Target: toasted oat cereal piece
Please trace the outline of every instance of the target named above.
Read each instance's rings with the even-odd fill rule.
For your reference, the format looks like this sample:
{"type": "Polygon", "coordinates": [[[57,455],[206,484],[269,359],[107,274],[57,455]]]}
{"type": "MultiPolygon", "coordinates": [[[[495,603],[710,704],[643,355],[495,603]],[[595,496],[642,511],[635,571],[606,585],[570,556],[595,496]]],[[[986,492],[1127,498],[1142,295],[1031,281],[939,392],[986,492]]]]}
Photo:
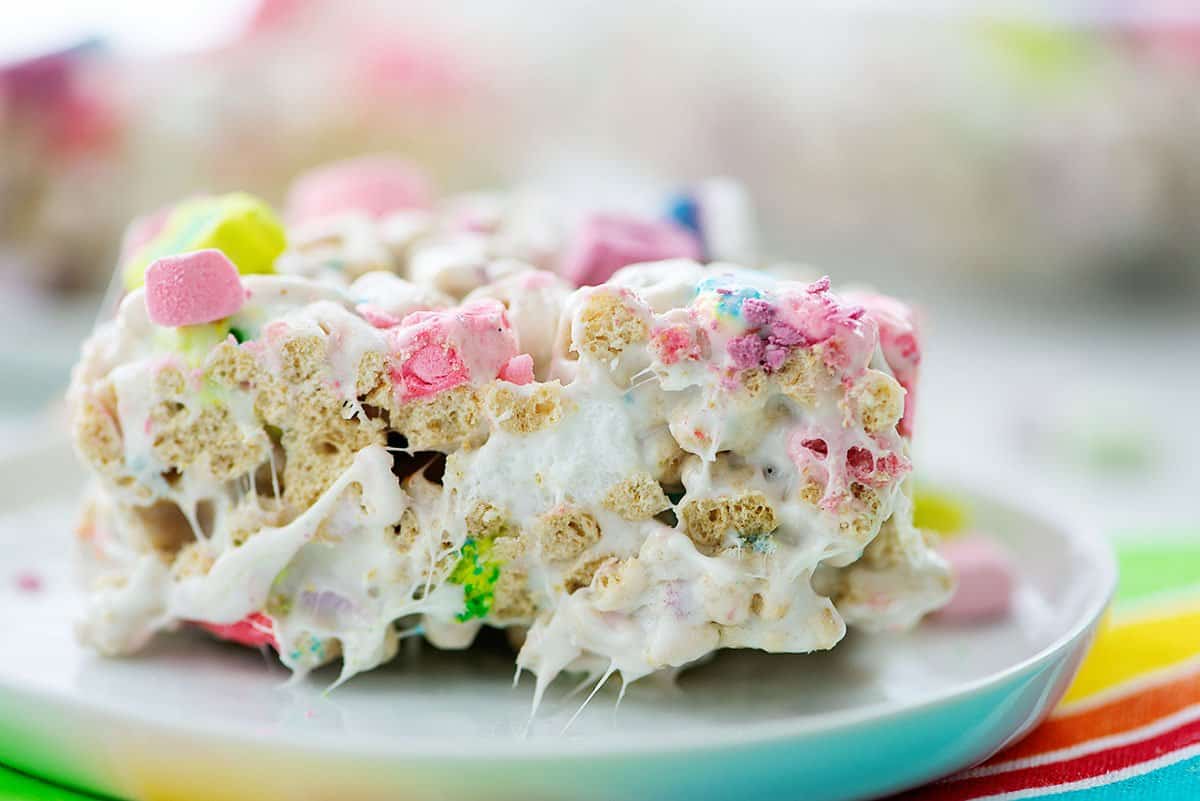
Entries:
{"type": "Polygon", "coordinates": [[[622,559],[606,559],[597,566],[590,583],[592,590],[592,601],[599,611],[612,611],[628,604],[642,595],[648,585],[650,579],[644,564],[637,558],[622,559]]]}
{"type": "Polygon", "coordinates": [[[208,468],[215,479],[223,480],[248,474],[266,458],[265,437],[246,437],[237,424],[228,406],[221,404],[207,405],[195,412],[178,401],[165,400],[159,402],[151,411],[154,453],[163,463],[181,470],[185,469],[203,457],[207,458],[208,468]]]}
{"type": "Polygon", "coordinates": [[[395,537],[394,542],[398,550],[406,551],[412,548],[417,542],[421,532],[419,521],[413,509],[409,508],[404,510],[395,530],[395,537]]]}
{"type": "Polygon", "coordinates": [[[648,519],[670,508],[671,504],[660,484],[649,473],[639,473],[613,486],[603,500],[603,507],[616,513],[625,519],[632,521],[648,519]]]}
{"type": "Polygon", "coordinates": [[[186,544],[195,540],[197,535],[188,519],[178,505],[168,500],[160,500],[149,506],[136,506],[131,508],[132,517],[145,544],[169,563],[186,544]]]}
{"type": "Polygon", "coordinates": [[[611,561],[616,561],[616,557],[608,554],[594,557],[583,557],[568,570],[563,580],[564,591],[568,594],[572,594],[580,589],[590,586],[597,572],[602,565],[611,561]]]}
{"type": "Polygon", "coordinates": [[[671,434],[668,426],[664,425],[644,434],[641,441],[641,447],[644,461],[650,468],[651,476],[663,485],[669,487],[677,487],[681,484],[683,467],[687,460],[689,454],[682,449],[671,434]]]}
{"type": "Polygon", "coordinates": [[[693,540],[700,552],[711,556],[723,549],[725,536],[730,530],[745,538],[773,532],[779,525],[775,510],[763,493],[755,491],[731,497],[701,498],[688,501],[681,510],[685,533],[693,540]]]}
{"type": "Polygon", "coordinates": [[[954,579],[945,562],[928,547],[922,535],[907,522],[893,517],[883,524],[877,538],[868,545],[862,558],[839,571],[836,582],[826,582],[833,591],[830,596],[847,622],[869,629],[891,628],[912,625],[919,616],[946,603],[954,589],[954,579]]]}
{"type": "Polygon", "coordinates": [[[326,418],[320,426],[310,430],[284,429],[282,444],[287,456],[283,470],[283,490],[285,500],[300,508],[308,508],[349,467],[358,451],[372,444],[385,444],[386,435],[381,426],[352,419],[343,419],[340,414],[326,418]]]}
{"type": "MultiPolygon", "coordinates": [[[[205,362],[205,373],[206,377],[228,388],[252,389],[264,376],[265,371],[253,354],[230,339],[223,342],[211,351],[205,362]]],[[[160,394],[169,395],[182,395],[185,387],[182,375],[171,367],[162,371],[158,375],[160,394]]]]}
{"type": "Polygon", "coordinates": [[[203,542],[193,541],[184,546],[175,557],[171,565],[171,575],[176,582],[188,578],[207,575],[215,561],[203,542]]]}
{"type": "Polygon", "coordinates": [[[295,512],[280,498],[247,495],[238,505],[231,510],[227,526],[230,532],[230,544],[236,547],[241,546],[265,527],[278,527],[290,522],[295,512]]]}
{"type": "Polygon", "coordinates": [[[764,596],[760,593],[754,593],[751,598],[749,608],[751,614],[758,616],[762,616],[764,605],[764,596]]]}
{"type": "Polygon", "coordinates": [[[124,459],[122,434],[117,417],[117,402],[115,390],[110,381],[104,381],[94,390],[84,394],[74,410],[73,439],[80,454],[99,472],[108,474],[120,468],[124,459]]]}
{"type": "Polygon", "coordinates": [[[487,392],[485,404],[489,413],[501,429],[513,433],[526,434],[554,426],[562,420],[567,402],[563,394],[561,382],[557,381],[531,385],[529,391],[514,389],[500,382],[493,383],[487,392]]]}
{"type": "Polygon", "coordinates": [[[327,368],[326,358],[327,354],[324,341],[318,336],[300,336],[288,340],[280,347],[281,375],[284,381],[293,384],[303,383],[317,376],[327,368]]]}
{"type": "Polygon", "coordinates": [[[289,341],[281,348],[283,360],[282,381],[269,374],[264,374],[255,397],[255,412],[261,421],[278,429],[284,454],[282,470],[284,498],[291,504],[302,509],[316,500],[351,463],[359,450],[372,444],[382,444],[387,440],[383,420],[342,416],[343,402],[324,379],[328,368],[323,362],[324,344],[316,337],[300,337],[289,341]]]}
{"type": "Polygon", "coordinates": [[[155,373],[153,382],[154,392],[157,396],[172,398],[182,397],[187,390],[185,378],[178,368],[172,365],[165,365],[155,373]]]}
{"type": "Polygon", "coordinates": [[[441,450],[450,451],[477,444],[487,436],[479,393],[474,387],[464,384],[431,397],[409,401],[394,408],[391,414],[391,426],[406,437],[410,448],[416,450],[441,450]]]}
{"type": "Polygon", "coordinates": [[[866,546],[863,553],[862,564],[873,569],[886,569],[904,563],[906,555],[900,533],[895,521],[890,518],[881,525],[878,535],[866,546]]]}
{"type": "Polygon", "coordinates": [[[601,536],[600,526],[591,514],[571,506],[564,505],[537,518],[533,527],[533,535],[540,548],[541,554],[551,561],[563,561],[574,559],[600,540],[601,536]]]}
{"type": "Polygon", "coordinates": [[[650,577],[645,565],[636,557],[626,559],[608,559],[601,562],[597,567],[590,583],[591,601],[599,611],[610,611],[622,608],[640,597],[649,585],[650,577]]]}
{"type": "Polygon", "coordinates": [[[504,567],[493,589],[493,599],[489,614],[489,620],[502,624],[523,623],[531,622],[536,615],[537,608],[528,584],[528,575],[519,569],[504,567]]]}
{"type": "Polygon", "coordinates": [[[355,387],[355,394],[366,410],[369,416],[389,415],[395,405],[396,400],[393,386],[388,374],[386,354],[380,351],[368,351],[361,358],[356,372],[355,387]]]}
{"type": "Polygon", "coordinates": [[[340,415],[342,400],[334,395],[328,383],[324,379],[328,368],[324,358],[324,345],[318,337],[299,337],[285,342],[280,350],[281,368],[278,375],[268,372],[264,373],[255,396],[255,412],[262,421],[282,429],[320,425],[331,415],[340,415]]]}
{"type": "Polygon", "coordinates": [[[767,375],[763,369],[758,367],[743,370],[740,375],[739,389],[752,399],[757,398],[763,394],[769,388],[769,381],[767,375]]]}
{"type": "Polygon", "coordinates": [[[649,327],[644,312],[634,307],[630,298],[626,294],[609,290],[599,290],[591,293],[578,315],[576,337],[571,346],[581,353],[606,361],[616,358],[630,345],[649,341],[649,327]]]}
{"type": "Polygon", "coordinates": [[[770,594],[755,593],[751,598],[749,606],[750,613],[765,620],[781,620],[787,613],[790,607],[790,602],[785,598],[774,597],[770,594]]]}
{"type": "Polygon", "coordinates": [[[387,377],[386,370],[386,354],[381,351],[367,351],[360,359],[356,372],[356,394],[361,397],[371,392],[379,386],[381,382],[385,382],[387,377]]]}
{"type": "Polygon", "coordinates": [[[734,498],[729,505],[733,528],[742,536],[752,536],[769,533],[775,530],[779,524],[775,510],[762,492],[752,492],[734,498]]]}
{"type": "Polygon", "coordinates": [[[803,502],[813,507],[817,507],[823,497],[824,491],[821,485],[815,481],[809,480],[800,489],[798,496],[803,502]]]}
{"type": "Polygon", "coordinates": [[[709,556],[714,555],[723,549],[725,535],[734,527],[728,498],[699,498],[686,502],[680,511],[685,532],[702,554],[709,556]]]}
{"type": "Polygon", "coordinates": [[[528,540],[520,529],[510,526],[503,534],[496,536],[493,542],[493,553],[495,558],[503,562],[513,562],[522,558],[528,550],[528,540]]]}
{"type": "Polygon", "coordinates": [[[818,390],[828,385],[833,376],[829,369],[812,349],[798,349],[792,351],[780,369],[775,373],[775,377],[783,394],[804,405],[812,405],[816,401],[818,390]]]}
{"type": "Polygon", "coordinates": [[[853,502],[844,503],[843,507],[852,511],[854,516],[848,520],[842,520],[838,527],[845,533],[852,533],[855,539],[865,545],[879,532],[881,521],[882,500],[875,490],[861,483],[854,482],[849,485],[853,502]]]}
{"type": "Polygon", "coordinates": [[[491,504],[482,501],[476,503],[464,520],[468,536],[478,539],[502,536],[508,532],[510,524],[504,512],[491,504]]]}
{"type": "Polygon", "coordinates": [[[893,428],[897,425],[904,413],[904,390],[895,379],[880,371],[868,369],[849,392],[847,399],[856,411],[858,419],[869,434],[893,428]]]}

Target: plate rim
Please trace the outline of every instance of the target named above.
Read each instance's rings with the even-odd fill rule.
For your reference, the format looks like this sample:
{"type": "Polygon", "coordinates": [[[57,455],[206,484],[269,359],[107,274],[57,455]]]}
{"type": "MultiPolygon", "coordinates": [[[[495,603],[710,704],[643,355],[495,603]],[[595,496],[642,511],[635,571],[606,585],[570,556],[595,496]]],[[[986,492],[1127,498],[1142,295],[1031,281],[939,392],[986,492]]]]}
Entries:
{"type": "MultiPolygon", "coordinates": [[[[1087,557],[1076,562],[1085,573],[1090,595],[1082,611],[1066,630],[1037,652],[1001,670],[911,699],[890,699],[807,717],[718,725],[697,730],[650,735],[620,734],[583,738],[541,736],[501,738],[478,735],[411,736],[377,743],[365,739],[303,738],[285,731],[271,737],[269,741],[204,723],[171,723],[163,719],[123,713],[117,707],[89,698],[67,698],[51,690],[12,683],[0,675],[0,694],[20,695],[34,702],[83,709],[92,714],[127,723],[135,719],[145,729],[216,739],[221,747],[271,747],[337,758],[402,760],[459,760],[464,747],[485,743],[484,749],[472,749],[474,761],[538,761],[550,758],[586,756],[594,759],[632,755],[643,757],[683,752],[700,752],[786,741],[873,725],[895,718],[933,712],[987,691],[998,689],[1023,676],[1034,674],[1065,654],[1099,622],[1114,596],[1119,575],[1113,546],[1097,532],[1034,508],[1032,501],[1019,502],[990,490],[981,490],[958,481],[939,481],[936,473],[923,480],[993,507],[1014,511],[1052,530],[1087,557]]],[[[66,437],[58,434],[27,447],[15,449],[0,457],[0,475],[12,469],[16,461],[37,454],[48,458],[57,450],[76,459],[66,437]]],[[[10,509],[15,512],[29,504],[22,504],[10,509]]]]}

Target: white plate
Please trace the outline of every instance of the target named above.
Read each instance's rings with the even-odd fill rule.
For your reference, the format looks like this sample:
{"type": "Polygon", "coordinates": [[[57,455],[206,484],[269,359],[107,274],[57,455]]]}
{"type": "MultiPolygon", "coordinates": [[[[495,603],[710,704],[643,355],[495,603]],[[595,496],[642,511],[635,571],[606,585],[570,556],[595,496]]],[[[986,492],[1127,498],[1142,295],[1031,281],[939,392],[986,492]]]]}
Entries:
{"type": "Polygon", "coordinates": [[[565,735],[561,730],[583,696],[566,700],[567,682],[558,683],[527,738],[523,738],[532,682],[511,688],[512,655],[497,648],[450,654],[413,648],[390,665],[325,694],[334,672],[325,670],[296,687],[284,687],[285,671],[264,655],[191,633],[163,636],[138,657],[110,661],[77,647],[70,626],[80,604],[70,576],[70,531],[82,480],[67,447],[50,445],[0,463],[0,761],[33,774],[119,798],[288,799],[598,799],[663,798],[849,799],[869,797],[917,785],[979,761],[1030,729],[1057,702],[1078,665],[1115,584],[1115,567],[1105,544],[1005,504],[975,498],[977,523],[1021,557],[1021,586],[1014,614],[1005,622],[967,629],[926,624],[912,634],[852,635],[831,653],[804,656],[730,652],[684,674],[675,688],[648,681],[634,684],[615,710],[617,681],[600,692],[565,735]],[[29,571],[42,579],[40,591],[21,589],[17,577],[29,571]]]}

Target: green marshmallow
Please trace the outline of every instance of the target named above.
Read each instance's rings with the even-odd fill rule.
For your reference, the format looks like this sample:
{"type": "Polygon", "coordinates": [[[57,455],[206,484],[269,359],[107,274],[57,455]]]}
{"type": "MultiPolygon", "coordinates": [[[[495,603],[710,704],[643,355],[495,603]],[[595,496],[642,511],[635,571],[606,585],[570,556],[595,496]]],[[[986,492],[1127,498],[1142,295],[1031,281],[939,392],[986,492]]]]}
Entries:
{"type": "Polygon", "coordinates": [[[945,537],[960,534],[970,523],[970,512],[962,500],[950,494],[919,486],[914,493],[914,525],[920,529],[933,531],[945,537]]]}
{"type": "Polygon", "coordinates": [[[221,250],[233,263],[241,274],[273,274],[275,261],[287,245],[283,226],[273,210],[264,202],[246,193],[233,193],[226,195],[195,198],[181,203],[171,211],[161,231],[133,253],[122,268],[123,282],[128,291],[143,285],[146,268],[157,259],[175,254],[210,248],[221,250]]]}

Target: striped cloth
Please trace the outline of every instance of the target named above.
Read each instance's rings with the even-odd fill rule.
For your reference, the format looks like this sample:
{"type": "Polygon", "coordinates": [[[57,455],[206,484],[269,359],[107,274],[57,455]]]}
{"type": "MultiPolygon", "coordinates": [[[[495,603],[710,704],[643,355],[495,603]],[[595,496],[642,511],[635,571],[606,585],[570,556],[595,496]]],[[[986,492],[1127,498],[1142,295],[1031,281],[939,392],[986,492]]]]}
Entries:
{"type": "MultiPolygon", "coordinates": [[[[1118,547],[1121,579],[1114,608],[1072,687],[1054,715],[1031,735],[977,767],[950,778],[897,797],[892,801],[966,801],[970,799],[1003,800],[1054,797],[1067,801],[1172,801],[1200,798],[1200,530],[1174,536],[1138,538],[1139,544],[1118,547]]],[[[0,801],[85,801],[89,798],[0,767],[0,801]]]]}
{"type": "Polygon", "coordinates": [[[1002,801],[1052,797],[1066,801],[1171,801],[1200,798],[1200,530],[1163,536],[1124,538],[1117,551],[1122,574],[1114,606],[1075,681],[1057,711],[1031,735],[978,766],[943,781],[900,795],[893,801],[1002,801]]]}

